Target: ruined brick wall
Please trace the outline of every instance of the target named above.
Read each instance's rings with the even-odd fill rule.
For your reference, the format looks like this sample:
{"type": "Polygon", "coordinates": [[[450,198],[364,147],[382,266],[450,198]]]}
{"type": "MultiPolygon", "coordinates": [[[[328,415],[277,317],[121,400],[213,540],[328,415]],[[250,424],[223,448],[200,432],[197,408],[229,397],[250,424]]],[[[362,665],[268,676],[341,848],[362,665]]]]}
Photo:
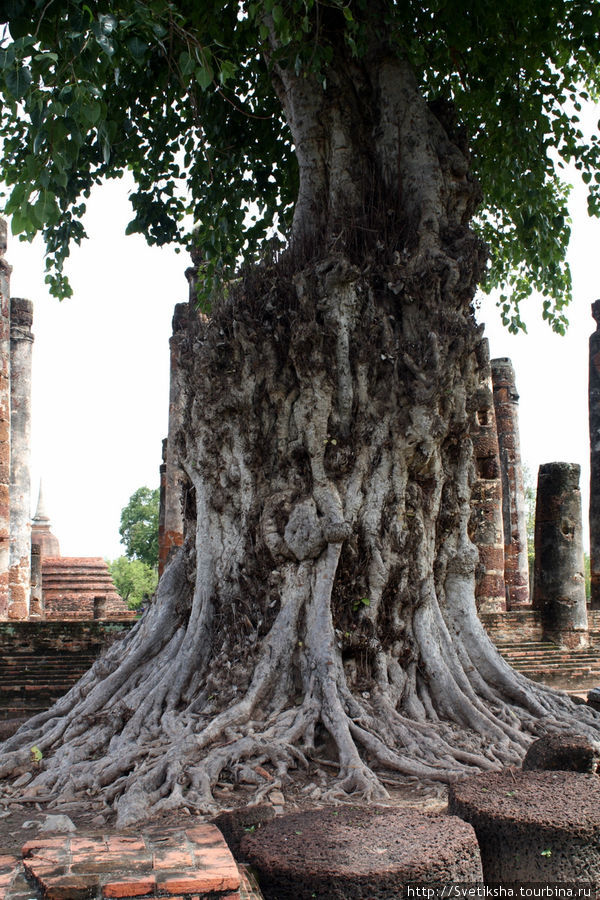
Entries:
{"type": "Polygon", "coordinates": [[[516,642],[520,643],[541,641],[543,633],[541,615],[538,610],[528,607],[502,613],[481,614],[480,618],[487,632],[492,640],[497,643],[516,642]]]}
{"type": "Polygon", "coordinates": [[[516,389],[514,368],[508,358],[498,358],[491,361],[495,413],[496,417],[502,479],[502,504],[505,564],[504,574],[507,592],[507,609],[515,608],[529,603],[529,585],[527,543],[527,521],[521,457],[518,418],[518,394],[516,389]]]}
{"type": "Polygon", "coordinates": [[[10,375],[10,278],[11,268],[4,258],[7,234],[5,221],[0,218],[0,619],[7,618],[9,597],[8,578],[10,547],[10,375]]]}
{"type": "Polygon", "coordinates": [[[475,593],[477,609],[481,613],[506,611],[504,572],[504,541],[502,517],[502,492],[499,453],[492,385],[488,341],[484,339],[479,348],[478,359],[480,375],[480,386],[472,403],[470,433],[473,444],[476,473],[476,480],[472,489],[470,529],[471,539],[479,549],[479,559],[476,571],[475,593]]]}

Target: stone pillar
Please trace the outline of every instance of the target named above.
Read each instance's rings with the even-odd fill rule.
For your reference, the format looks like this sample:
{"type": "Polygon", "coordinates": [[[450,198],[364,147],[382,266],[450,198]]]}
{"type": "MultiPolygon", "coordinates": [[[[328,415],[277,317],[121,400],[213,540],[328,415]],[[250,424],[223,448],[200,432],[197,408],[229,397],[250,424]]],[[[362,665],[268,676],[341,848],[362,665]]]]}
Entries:
{"type": "Polygon", "coordinates": [[[592,609],[600,609],[600,300],[596,300],[591,306],[592,315],[596,322],[596,330],[589,338],[589,422],[590,444],[590,502],[589,511],[590,545],[591,595],[590,605],[592,609]]]}
{"type": "Polygon", "coordinates": [[[581,496],[579,487],[580,465],[567,463],[548,463],[539,467],[536,508],[534,584],[533,606],[541,612],[544,639],[570,649],[585,647],[589,642],[586,605],[581,514],[581,496]]]}
{"type": "Polygon", "coordinates": [[[159,579],[164,569],[168,554],[165,538],[165,512],[166,490],[166,474],[167,468],[166,464],[167,456],[167,439],[162,440],[162,462],[159,468],[159,517],[158,536],[159,552],[158,571],[159,579]]]}
{"type": "Polygon", "coordinates": [[[516,390],[514,369],[510,360],[505,357],[491,360],[493,389],[499,448],[502,484],[502,504],[505,562],[504,574],[507,594],[507,608],[512,609],[529,604],[528,556],[527,551],[527,519],[521,458],[518,419],[518,394],[516,390]]]}
{"type": "Polygon", "coordinates": [[[0,619],[7,619],[9,600],[10,522],[10,278],[11,268],[4,258],[7,241],[7,226],[4,220],[0,218],[0,619]]]}
{"type": "Polygon", "coordinates": [[[189,318],[189,303],[180,303],[175,306],[173,321],[173,332],[170,342],[170,381],[169,414],[164,497],[164,526],[162,547],[160,554],[163,569],[173,550],[183,544],[183,492],[186,479],[180,463],[178,448],[179,432],[182,426],[186,405],[187,388],[181,365],[182,349],[186,338],[189,318]]]}
{"type": "Polygon", "coordinates": [[[493,397],[488,340],[483,338],[478,350],[478,359],[480,375],[480,386],[474,399],[470,429],[477,477],[472,490],[470,530],[471,538],[479,550],[479,560],[476,572],[475,595],[478,612],[489,613],[506,611],[506,595],[504,577],[504,542],[502,512],[502,492],[498,442],[493,397]]]}
{"type": "Polygon", "coordinates": [[[41,545],[32,542],[31,551],[31,585],[30,608],[30,618],[40,618],[44,616],[42,585],[42,560],[41,545]]]}
{"type": "Polygon", "coordinates": [[[31,363],[33,336],[31,330],[33,315],[33,304],[28,300],[14,297],[11,301],[11,329],[10,333],[11,355],[11,437],[10,532],[9,592],[8,618],[25,619],[29,616],[31,555],[30,481],[31,393],[31,363]]]}

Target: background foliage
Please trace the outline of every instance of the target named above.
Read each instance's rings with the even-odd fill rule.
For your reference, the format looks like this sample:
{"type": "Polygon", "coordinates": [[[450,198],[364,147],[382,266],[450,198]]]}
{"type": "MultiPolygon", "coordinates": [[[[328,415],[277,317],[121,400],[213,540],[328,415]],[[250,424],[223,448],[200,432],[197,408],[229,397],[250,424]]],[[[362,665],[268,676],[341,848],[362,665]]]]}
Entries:
{"type": "Polygon", "coordinates": [[[272,63],[316,72],[326,84],[328,63],[340,42],[358,59],[376,44],[411,60],[427,100],[452,109],[456,130],[468,136],[473,170],[483,185],[483,202],[478,227],[492,250],[487,289],[501,287],[503,316],[512,331],[522,327],[518,304],[535,289],[543,293],[544,315],[558,332],[564,330],[571,285],[565,254],[570,232],[564,166],[573,162],[589,187],[589,213],[600,214],[600,147],[597,136],[585,140],[578,121],[582,104],[597,96],[600,4],[576,0],[430,1],[354,0],[257,0],[243,3],[182,0],[78,0],[1,0],[0,91],[2,95],[0,180],[7,186],[3,210],[12,217],[12,231],[28,239],[41,230],[48,248],[48,280],[53,292],[62,297],[70,292],[63,268],[71,242],[79,243],[85,234],[82,218],[92,185],[130,169],[138,186],[131,196],[133,216],[128,230],[142,233],[150,243],[189,242],[191,222],[205,262],[201,298],[206,305],[216,278],[258,253],[275,225],[286,232],[296,191],[297,173],[291,140],[272,83],[272,63]],[[276,34],[277,50],[268,47],[268,22],[276,34]]]}
{"type": "Polygon", "coordinates": [[[158,538],[159,516],[159,489],[152,490],[147,487],[140,487],[133,494],[121,512],[120,525],[119,531],[128,559],[141,561],[151,569],[157,569],[159,551],[158,538]]]}
{"type": "Polygon", "coordinates": [[[109,568],[117,591],[131,609],[137,609],[152,596],[157,587],[158,579],[157,571],[138,559],[131,559],[123,556],[109,563],[109,568]]]}

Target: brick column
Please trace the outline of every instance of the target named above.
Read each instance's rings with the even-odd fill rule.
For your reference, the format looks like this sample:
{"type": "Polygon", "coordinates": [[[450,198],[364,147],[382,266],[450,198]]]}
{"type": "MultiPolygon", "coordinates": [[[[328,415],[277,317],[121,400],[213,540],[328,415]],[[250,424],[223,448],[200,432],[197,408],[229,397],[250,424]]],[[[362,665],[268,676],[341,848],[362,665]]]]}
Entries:
{"type": "Polygon", "coordinates": [[[44,613],[43,604],[42,581],[42,561],[41,546],[36,543],[32,543],[31,550],[31,572],[30,581],[31,585],[30,604],[30,618],[42,618],[44,613]]]}
{"type": "Polygon", "coordinates": [[[0,218],[0,619],[7,619],[9,598],[8,579],[10,552],[10,379],[10,278],[11,268],[4,258],[7,241],[7,226],[4,220],[0,218]]]}
{"type": "Polygon", "coordinates": [[[518,394],[516,390],[514,369],[510,360],[506,358],[498,358],[491,361],[495,413],[496,417],[502,482],[502,506],[505,549],[505,568],[504,572],[507,594],[507,608],[512,609],[529,604],[529,592],[526,509],[520,448],[518,417],[518,394]]]}
{"type": "Polygon", "coordinates": [[[11,356],[11,439],[10,532],[9,595],[8,618],[25,619],[29,617],[31,556],[30,482],[31,396],[31,362],[33,338],[31,331],[33,315],[33,304],[28,300],[14,297],[11,301],[11,327],[10,334],[11,356]]]}
{"type": "Polygon", "coordinates": [[[502,493],[498,441],[493,397],[488,340],[483,338],[478,350],[478,359],[480,375],[480,386],[473,401],[471,416],[471,433],[477,477],[472,490],[470,529],[471,538],[479,549],[479,560],[476,572],[475,594],[478,611],[482,613],[506,612],[506,594],[504,578],[504,542],[502,512],[502,493]]]}
{"type": "Polygon", "coordinates": [[[189,303],[180,303],[175,306],[173,321],[173,332],[170,342],[170,381],[169,414],[164,493],[164,527],[159,556],[159,573],[162,573],[172,551],[183,543],[183,492],[185,481],[185,475],[180,464],[178,450],[178,433],[183,424],[187,393],[181,365],[182,347],[186,336],[189,318],[189,303]]]}
{"type": "Polygon", "coordinates": [[[162,440],[162,461],[159,470],[159,516],[158,537],[159,551],[158,574],[160,579],[165,566],[168,554],[168,550],[165,539],[165,510],[166,488],[166,474],[167,468],[166,464],[167,454],[167,438],[162,440]]]}
{"type": "Polygon", "coordinates": [[[553,641],[563,647],[573,649],[587,646],[589,641],[586,605],[581,515],[581,496],[579,488],[580,465],[565,463],[549,463],[539,467],[536,508],[534,585],[533,607],[541,611],[544,639],[553,641]]]}
{"type": "Polygon", "coordinates": [[[592,609],[600,609],[600,300],[596,300],[591,306],[592,315],[596,322],[596,330],[589,338],[589,422],[590,444],[590,498],[589,515],[590,537],[591,599],[590,604],[592,609]]]}

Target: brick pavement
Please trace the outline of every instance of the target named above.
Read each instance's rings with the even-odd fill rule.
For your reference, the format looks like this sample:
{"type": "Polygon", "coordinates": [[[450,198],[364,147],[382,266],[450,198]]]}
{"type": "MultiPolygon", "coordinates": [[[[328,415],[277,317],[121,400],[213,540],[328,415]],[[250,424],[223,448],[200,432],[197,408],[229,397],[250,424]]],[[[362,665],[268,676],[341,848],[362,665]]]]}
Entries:
{"type": "Polygon", "coordinates": [[[22,864],[14,856],[0,855],[0,900],[35,900],[42,896],[47,900],[100,900],[136,898],[166,898],[176,900],[261,900],[261,894],[251,876],[243,867],[238,868],[219,830],[210,823],[173,828],[147,827],[137,836],[112,833],[101,836],[88,836],[84,834],[44,836],[28,841],[22,848],[22,864]]]}

